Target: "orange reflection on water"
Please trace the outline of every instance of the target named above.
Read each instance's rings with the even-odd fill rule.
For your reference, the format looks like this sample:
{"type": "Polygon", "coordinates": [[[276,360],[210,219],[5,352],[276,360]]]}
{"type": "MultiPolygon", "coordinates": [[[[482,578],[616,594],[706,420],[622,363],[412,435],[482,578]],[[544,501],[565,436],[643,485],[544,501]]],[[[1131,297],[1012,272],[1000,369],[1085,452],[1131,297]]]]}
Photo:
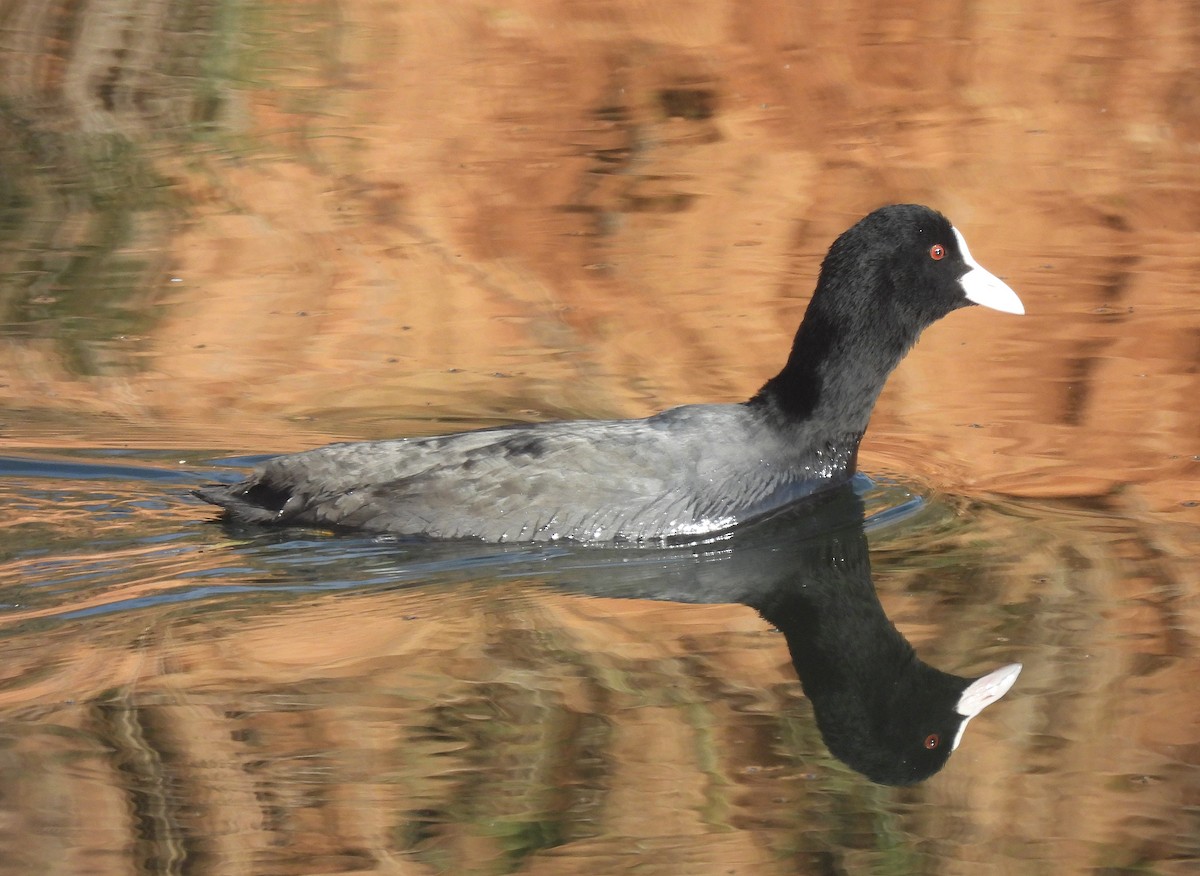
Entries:
{"type": "Polygon", "coordinates": [[[885,201],[927,201],[959,224],[978,259],[1019,291],[1029,315],[958,312],[931,329],[889,382],[863,449],[862,466],[959,497],[908,541],[876,544],[883,603],[925,659],[952,670],[1002,652],[1027,666],[1010,699],[972,727],[949,770],[910,797],[867,788],[824,757],[778,638],[747,609],[588,601],[515,583],[423,592],[306,594],[327,572],[229,538],[184,498],[184,478],[160,488],[114,478],[108,499],[79,484],[6,479],[0,769],[5,777],[0,870],[225,868],[233,872],[462,872],[505,864],[526,872],[795,872],[836,867],[883,872],[1135,869],[1185,873],[1196,860],[1196,727],[1200,470],[1196,397],[1200,115],[1192,4],[1068,3],[949,8],[880,2],[854,9],[768,2],[538,3],[140,4],[12,3],[5,14],[0,397],[5,453],[175,447],[188,467],[208,448],[250,454],[297,450],[334,439],[427,433],[521,419],[646,414],[678,403],[745,399],[781,365],[828,243],[857,217],[885,201]],[[1038,500],[992,503],[990,493],[1038,500]]]}

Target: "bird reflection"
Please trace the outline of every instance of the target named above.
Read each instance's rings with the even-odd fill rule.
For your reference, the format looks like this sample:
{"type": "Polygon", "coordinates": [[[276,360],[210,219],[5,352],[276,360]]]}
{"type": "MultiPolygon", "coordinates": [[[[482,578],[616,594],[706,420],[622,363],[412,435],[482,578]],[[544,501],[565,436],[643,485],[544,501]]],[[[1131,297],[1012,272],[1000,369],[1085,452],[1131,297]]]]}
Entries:
{"type": "Polygon", "coordinates": [[[800,510],[735,532],[727,539],[712,544],[640,552],[631,560],[627,552],[622,562],[606,562],[593,549],[572,554],[553,577],[559,585],[596,596],[663,599],[691,603],[743,603],[755,609],[785,637],[796,671],[830,753],[877,784],[906,785],[924,780],[941,769],[958,746],[968,722],[1009,690],[1021,670],[1020,664],[1009,664],[976,679],[946,673],[924,663],[887,617],[873,587],[861,499],[849,485],[800,510]]]}
{"type": "MultiPolygon", "coordinates": [[[[490,577],[534,578],[560,590],[595,596],[709,604],[742,603],[756,610],[785,636],[793,664],[831,754],[878,784],[903,785],[922,781],[940,770],[958,746],[969,721],[1010,689],[1022,668],[1019,664],[1005,665],[977,679],[949,674],[923,663],[887,617],[873,587],[862,500],[853,481],[768,520],[739,527],[723,537],[702,543],[655,546],[538,545],[372,540],[372,554],[386,559],[377,572],[378,583],[401,588],[434,580],[476,580],[485,569],[490,577]]],[[[346,580],[360,587],[365,581],[364,554],[347,554],[344,539],[330,539],[332,559],[353,567],[346,580]]],[[[284,534],[257,534],[256,539],[289,540],[284,534]]],[[[866,489],[871,482],[861,477],[856,486],[866,489]]],[[[321,577],[330,583],[329,569],[321,577]]]]}

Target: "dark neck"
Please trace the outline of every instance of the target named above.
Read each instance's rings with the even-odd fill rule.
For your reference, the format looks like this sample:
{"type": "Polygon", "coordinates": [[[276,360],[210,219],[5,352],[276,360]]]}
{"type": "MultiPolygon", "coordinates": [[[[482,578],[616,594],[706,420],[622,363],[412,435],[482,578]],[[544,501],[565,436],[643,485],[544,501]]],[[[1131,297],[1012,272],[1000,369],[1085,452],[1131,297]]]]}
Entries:
{"type": "Polygon", "coordinates": [[[874,779],[892,773],[886,742],[890,717],[895,713],[897,692],[906,690],[906,680],[929,669],[919,662],[913,649],[886,616],[872,584],[865,540],[860,530],[844,540],[840,536],[828,542],[833,551],[822,565],[819,561],[809,566],[787,586],[781,587],[759,609],[762,616],[784,634],[794,666],[826,746],[837,758],[874,779]]]}
{"type": "Polygon", "coordinates": [[[825,543],[812,546],[823,554],[813,558],[789,584],[780,587],[756,609],[769,622],[783,633],[802,685],[815,706],[825,698],[861,698],[864,690],[878,685],[916,658],[912,648],[887,617],[873,586],[865,536],[861,530],[838,533],[825,543]]]}
{"type": "Polygon", "coordinates": [[[867,320],[852,312],[830,316],[825,309],[820,287],[796,334],[788,361],[779,374],[769,380],[747,404],[763,410],[781,426],[805,426],[819,428],[819,433],[808,436],[810,444],[819,445],[823,442],[839,447],[851,439],[855,446],[867,427],[873,407],[887,380],[914,340],[898,329],[876,320],[867,320]]]}

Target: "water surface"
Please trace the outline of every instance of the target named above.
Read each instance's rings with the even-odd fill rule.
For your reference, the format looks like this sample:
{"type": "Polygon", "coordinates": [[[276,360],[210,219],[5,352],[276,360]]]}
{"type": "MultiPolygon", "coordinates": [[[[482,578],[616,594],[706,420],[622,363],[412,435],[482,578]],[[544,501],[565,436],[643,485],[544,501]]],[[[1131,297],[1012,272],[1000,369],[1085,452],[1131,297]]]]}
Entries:
{"type": "Polygon", "coordinates": [[[0,873],[1194,873],[1200,857],[1200,584],[1200,414],[1196,405],[1200,112],[1193,98],[1200,28],[1187,2],[915,10],[885,1],[848,13],[767,3],[514,5],[102,3],[11,3],[0,24],[0,535],[0,873]],[[187,490],[271,455],[337,440],[416,434],[566,416],[638,416],[682,402],[743,400],[781,365],[829,241],[861,214],[886,201],[925,201],[947,212],[977,257],[1021,294],[1027,317],[961,311],[930,329],[888,384],[862,451],[874,582],[886,613],[928,664],[965,676],[1019,660],[1017,687],[973,722],[945,770],[911,789],[875,786],[827,753],[779,635],[748,606],[595,596],[564,585],[575,575],[653,581],[662,558],[579,554],[564,547],[451,549],[309,533],[230,532],[187,490]]]}

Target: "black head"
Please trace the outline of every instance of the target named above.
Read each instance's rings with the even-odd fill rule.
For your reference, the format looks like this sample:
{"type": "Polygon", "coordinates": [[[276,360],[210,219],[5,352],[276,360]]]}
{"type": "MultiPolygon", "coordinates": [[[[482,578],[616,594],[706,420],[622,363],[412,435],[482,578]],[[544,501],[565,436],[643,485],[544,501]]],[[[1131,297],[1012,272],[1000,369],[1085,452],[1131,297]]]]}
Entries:
{"type": "Polygon", "coordinates": [[[940,213],[921,205],[892,205],[873,211],[837,238],[823,261],[817,286],[783,370],[763,387],[751,403],[772,406],[789,421],[807,421],[821,405],[826,408],[821,421],[831,433],[862,434],[872,407],[888,376],[926,327],[950,312],[973,303],[1012,313],[1024,313],[1020,300],[1009,287],[974,261],[961,233],[940,213]]]}
{"type": "Polygon", "coordinates": [[[848,708],[814,709],[824,741],[835,756],[876,783],[891,785],[907,785],[922,781],[940,770],[960,743],[968,721],[1007,692],[1019,675],[1021,664],[1010,664],[977,679],[962,678],[939,671],[915,659],[898,677],[875,689],[856,691],[861,700],[848,708]]]}
{"type": "Polygon", "coordinates": [[[961,233],[941,214],[923,205],[891,205],[875,210],[844,233],[833,243],[824,262],[812,306],[837,311],[840,320],[860,331],[889,329],[885,332],[911,344],[925,327],[956,309],[975,303],[1011,313],[1023,313],[1023,305],[1009,287],[974,261],[961,233]]]}

